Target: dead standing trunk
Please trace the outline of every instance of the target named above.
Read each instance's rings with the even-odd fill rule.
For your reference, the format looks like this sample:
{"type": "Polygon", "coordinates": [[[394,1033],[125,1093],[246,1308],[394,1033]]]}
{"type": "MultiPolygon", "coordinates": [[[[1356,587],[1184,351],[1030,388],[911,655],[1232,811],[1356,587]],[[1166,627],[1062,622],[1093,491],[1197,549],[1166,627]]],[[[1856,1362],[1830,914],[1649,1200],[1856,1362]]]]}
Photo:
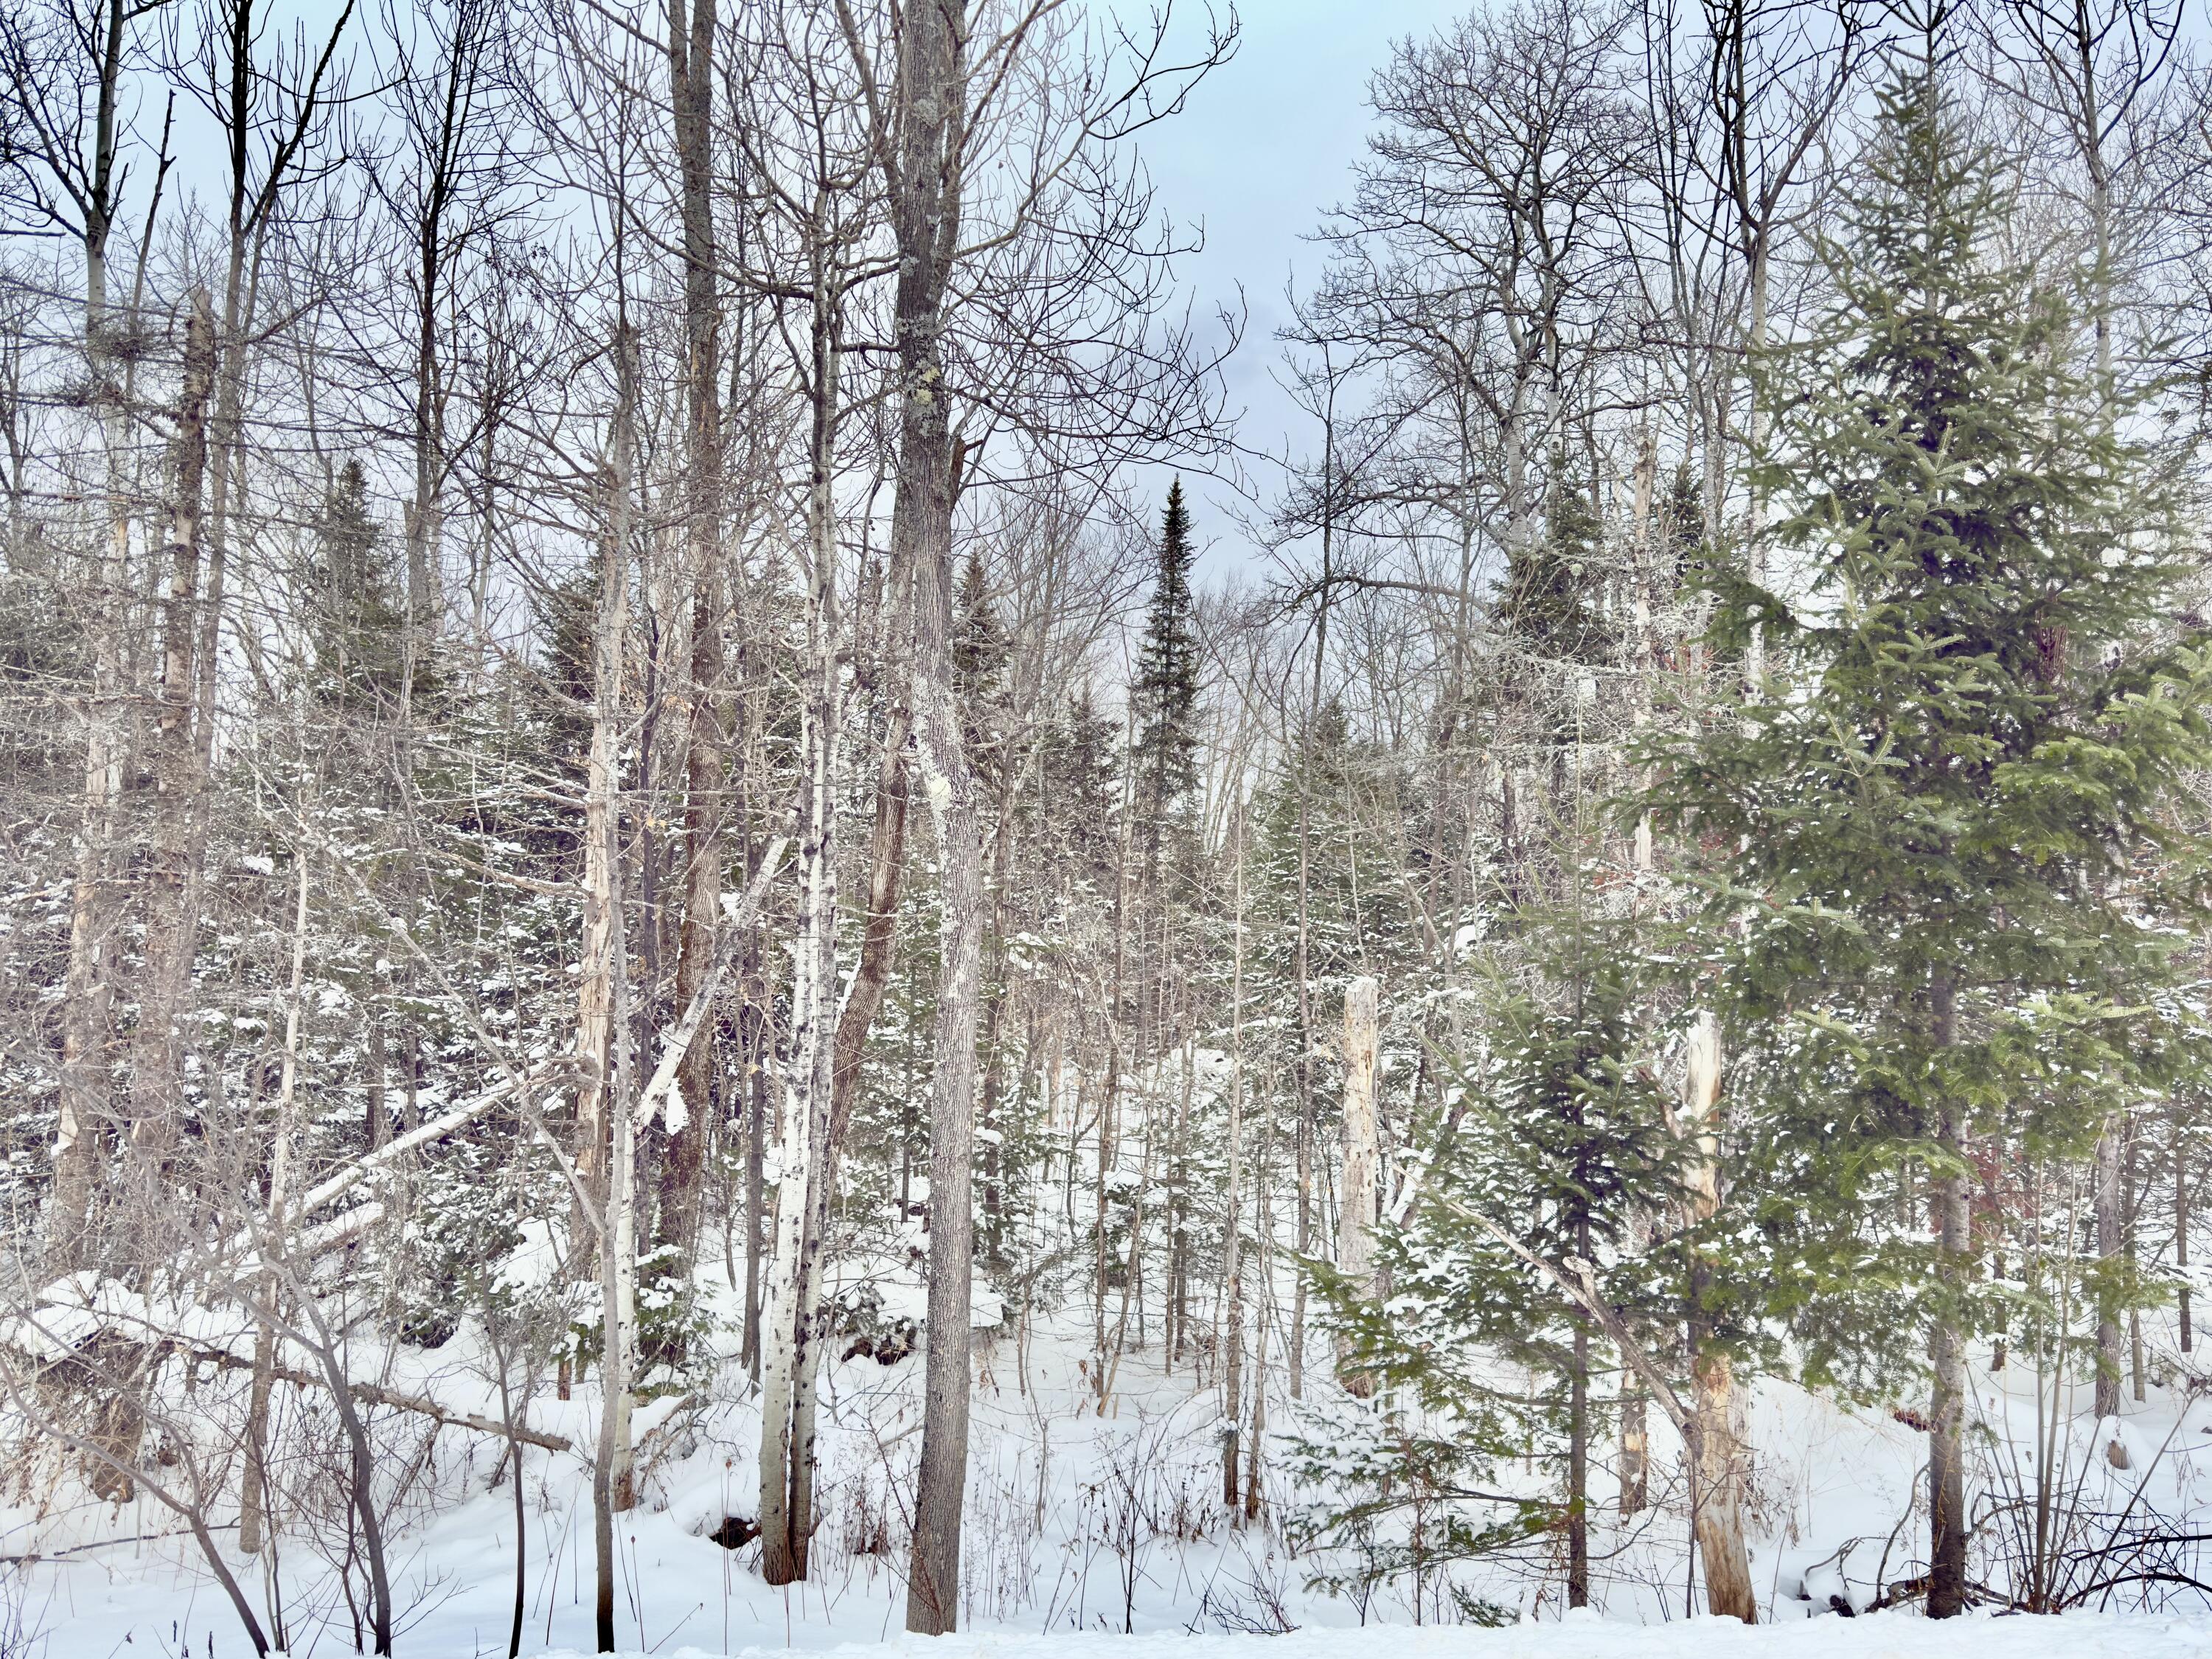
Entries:
{"type": "MultiPolygon", "coordinates": [[[[1693,1304],[1692,1360],[1697,1433],[1691,1437],[1693,1530],[1698,1550],[1704,1559],[1708,1612],[1753,1624],[1756,1620],[1756,1595],[1751,1577],[1741,1513],[1743,1455],[1735,1424],[1741,1407],[1735,1394],[1731,1357],[1712,1341],[1708,1322],[1693,1304]]],[[[1708,1220],[1719,1210],[1719,1182],[1717,1114],[1721,1071],[1720,1038],[1717,1023],[1708,1015],[1702,1018],[1692,1036],[1681,1127],[1695,1149],[1686,1170],[1692,1221],[1708,1220]]],[[[1694,1269],[1700,1291],[1705,1271],[1694,1269]]]]}
{"type": "MultiPolygon", "coordinates": [[[[1358,1295],[1371,1297],[1375,1289],[1371,1263],[1376,1206],[1376,1097],[1378,1057],[1379,987],[1374,977],[1354,978],[1346,988],[1344,1013],[1342,1146],[1343,1163],[1336,1266],[1358,1295]]],[[[1340,1338],[1337,1353],[1338,1374],[1348,1393],[1364,1398],[1373,1394],[1373,1376],[1348,1370],[1350,1339],[1340,1338]]]]}
{"type": "Polygon", "coordinates": [[[1620,1415],[1620,1443],[1619,1486],[1619,1511],[1625,1518],[1639,1514],[1648,1503],[1648,1411],[1645,1395],[1636,1382],[1624,1379],[1619,1408],[1620,1415]]]}
{"type": "Polygon", "coordinates": [[[204,498],[209,453],[207,422],[216,364],[211,301],[206,289],[196,289],[186,326],[183,383],[170,449],[170,528],[162,552],[169,574],[161,608],[161,650],[154,754],[157,797],[154,812],[154,844],[146,880],[146,941],[139,1028],[134,1047],[133,1139],[157,1153],[174,1141],[182,1103],[183,1050],[182,1018],[189,992],[196,929],[197,866],[204,849],[192,718],[202,578],[204,498]]]}

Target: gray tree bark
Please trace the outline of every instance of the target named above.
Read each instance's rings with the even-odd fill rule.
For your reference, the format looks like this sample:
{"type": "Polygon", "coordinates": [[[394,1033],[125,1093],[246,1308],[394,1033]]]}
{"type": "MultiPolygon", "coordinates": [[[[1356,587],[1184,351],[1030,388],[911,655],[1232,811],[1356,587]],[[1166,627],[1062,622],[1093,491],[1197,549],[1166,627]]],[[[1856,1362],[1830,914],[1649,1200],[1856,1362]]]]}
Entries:
{"type": "MultiPolygon", "coordinates": [[[[724,787],[728,744],[722,706],[725,579],[720,536],[721,508],[720,306],[712,202],[712,127],[717,0],[691,0],[688,17],[682,0],[668,9],[672,104],[681,185],[685,349],[685,556],[693,588],[685,743],[684,893],[675,985],[676,1006],[687,1008],[717,959],[724,787]]],[[[714,1022],[708,1021],[688,1048],[677,1083],[690,1111],[669,1138],[661,1177],[659,1236],[690,1258],[696,1245],[714,1079],[714,1022]]]]}
{"type": "Polygon", "coordinates": [[[601,1422],[592,1472],[598,1650],[614,1651],[615,1553],[613,1516],[631,1506],[630,1370],[635,1322],[634,1134],[621,884],[619,791],[622,693],[635,445],[635,339],[626,321],[615,332],[617,398],[604,480],[605,501],[600,591],[594,635],[594,692],[586,806],[585,954],[580,997],[579,1048],[588,1066],[578,1163],[599,1213],[595,1217],[602,1296],[601,1422]]]}
{"type": "MultiPolygon", "coordinates": [[[[1966,1511],[1964,1450],[1966,1386],[1965,1342],[1955,1310],[1941,1305],[1930,1325],[1929,1350],[1933,1373],[1928,1480],[1931,1534],[1927,1615],[1931,1619],[1954,1616],[1966,1609],[1968,1520],[1966,1511]]],[[[1943,1264],[1936,1294],[1943,1297],[1970,1270],[1965,1178],[1948,1169],[1935,1182],[1934,1218],[1943,1264]]],[[[1949,980],[1939,977],[1931,990],[1934,1041],[1939,1048],[1951,1045],[1955,1035],[1954,990],[1949,980]]],[[[1954,1162],[1963,1153],[1963,1128],[1954,1110],[1946,1106],[1938,1131],[1943,1148],[1954,1162]]]]}
{"type": "MultiPolygon", "coordinates": [[[[2106,1124],[2096,1144],[2094,1167],[2094,1207],[2097,1252],[2100,1267],[2110,1273],[2124,1255],[2123,1127],[2116,1121],[2106,1124]]],[[[2108,1286],[2100,1286],[2097,1300],[2096,1352],[2094,1407],[2099,1419],[2116,1416],[2120,1409],[2120,1387],[2123,1363],[2121,1327],[2113,1294],[2108,1286]]]]}
{"type": "MultiPolygon", "coordinates": [[[[130,15],[124,0],[108,0],[88,14],[94,30],[87,49],[94,60],[94,113],[79,193],[79,232],[85,263],[84,347],[103,451],[107,521],[87,621],[92,654],[91,684],[84,705],[86,745],[72,884],[69,951],[61,1011],[63,1050],[52,1190],[46,1219],[45,1254],[51,1267],[65,1269],[80,1259],[104,1162],[102,1128],[110,1114],[111,938],[117,914],[110,862],[126,741],[127,706],[123,681],[132,516],[129,411],[108,289],[108,246],[117,209],[119,100],[130,15]]],[[[54,156],[57,171],[69,163],[54,156]]]]}
{"type": "Polygon", "coordinates": [[[177,1133],[183,1075],[182,1019],[189,991],[197,930],[198,869],[204,855],[204,823],[198,806],[202,782],[192,726],[203,566],[204,507],[209,457],[208,418],[216,363],[211,298],[204,288],[193,289],[185,335],[183,381],[170,447],[169,530],[162,551],[168,578],[161,608],[160,665],[153,748],[156,789],[152,850],[146,877],[146,933],[139,1026],[134,1047],[133,1139],[154,1150],[168,1146],[177,1133]]]}
{"type": "Polygon", "coordinates": [[[900,270],[894,299],[901,437],[892,532],[894,556],[913,581],[915,661],[912,682],[918,768],[940,848],[940,964],[932,1092],[930,1238],[923,1440],[915,1502],[906,1626],[915,1633],[946,1634],[958,1625],[961,1535],[969,1434],[972,1250],[971,1180],[981,944],[983,850],[974,775],[965,751],[953,680],[952,519],[958,484],[943,347],[947,290],[959,240],[967,118],[967,0],[921,0],[897,13],[891,142],[884,157],[900,270]]]}

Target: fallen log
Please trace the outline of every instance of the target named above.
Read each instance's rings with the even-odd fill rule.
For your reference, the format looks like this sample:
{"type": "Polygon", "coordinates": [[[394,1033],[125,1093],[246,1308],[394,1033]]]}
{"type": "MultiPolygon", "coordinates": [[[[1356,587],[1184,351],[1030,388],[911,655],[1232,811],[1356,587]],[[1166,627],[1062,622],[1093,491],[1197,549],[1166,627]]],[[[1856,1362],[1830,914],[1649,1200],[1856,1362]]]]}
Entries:
{"type": "MultiPolygon", "coordinates": [[[[349,1391],[356,1401],[428,1417],[442,1426],[458,1427],[556,1452],[571,1452],[574,1443],[563,1437],[501,1422],[473,1413],[453,1411],[431,1400],[398,1392],[373,1382],[349,1382],[349,1391]]],[[[173,1351],[191,1359],[212,1364],[223,1370],[252,1371],[253,1361],[224,1351],[177,1345],[173,1351]]],[[[329,1389],[325,1381],[315,1373],[279,1364],[271,1367],[270,1376],[303,1389],[329,1389]]]]}
{"type": "MultiPolygon", "coordinates": [[[[349,1382],[349,1391],[356,1401],[429,1418],[442,1426],[459,1428],[556,1452],[573,1451],[573,1443],[562,1436],[502,1423],[477,1414],[452,1410],[436,1401],[367,1382],[349,1382]]],[[[121,1335],[111,1330],[102,1334],[123,1344],[143,1350],[155,1364],[169,1356],[211,1365],[223,1370],[252,1372],[254,1361],[222,1349],[168,1337],[149,1341],[121,1335]]],[[[317,1373],[277,1363],[270,1376],[302,1389],[329,1389],[327,1381],[317,1373]]],[[[69,1358],[41,1358],[27,1354],[23,1356],[35,1370],[72,1363],[69,1358]]]]}

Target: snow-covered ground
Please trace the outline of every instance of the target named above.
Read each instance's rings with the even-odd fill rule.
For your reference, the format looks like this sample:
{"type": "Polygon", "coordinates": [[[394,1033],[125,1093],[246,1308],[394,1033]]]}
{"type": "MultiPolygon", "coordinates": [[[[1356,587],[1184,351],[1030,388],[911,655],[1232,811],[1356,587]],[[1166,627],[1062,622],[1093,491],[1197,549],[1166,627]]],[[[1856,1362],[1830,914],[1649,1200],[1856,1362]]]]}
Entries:
{"type": "MultiPolygon", "coordinates": [[[[1490,1630],[1447,1626],[1305,1630],[1273,1638],[1239,1634],[1103,1636],[993,1634],[895,1640],[836,1650],[865,1659],[2199,1659],[2212,1650],[2212,1622],[2190,1619],[2084,1615],[2063,1620],[1969,1619],[1941,1625],[1922,1620],[1827,1620],[1818,1626],[1747,1629],[1732,1620],[1701,1618],[1654,1629],[1578,1613],[1558,1622],[1490,1630]]],[[[714,1650],[659,1649],[672,1659],[706,1659],[714,1650]]]]}
{"type": "MultiPolygon", "coordinates": [[[[2142,1611],[2142,1587],[2121,1587],[2062,1620],[1979,1616],[1944,1627],[1904,1609],[1841,1619],[1831,1597],[1863,1609],[1879,1588],[1917,1573],[1927,1527],[1917,1484],[1924,1437],[1885,1409],[1851,1410],[1782,1383],[1759,1387],[1750,1415],[1753,1565],[1769,1627],[1755,1631],[1686,1614],[1683,1524],[1668,1504],[1623,1519],[1606,1487],[1595,1493],[1594,1614],[1565,1613],[1558,1565],[1546,1555],[1460,1571],[1459,1580],[1523,1622],[1488,1632],[1460,1626],[1440,1583],[1384,1586],[1362,1600],[1310,1587],[1319,1563],[1289,1553],[1276,1529],[1229,1525],[1218,1494],[1218,1396],[1187,1368],[1163,1372],[1153,1352],[1125,1359],[1106,1415],[1095,1412],[1087,1321],[980,1343],[961,1625],[975,1633],[909,1649],[900,1634],[904,1595],[894,1539],[918,1449],[917,1362],[837,1364],[825,1376],[820,1520],[811,1579],[781,1590],[760,1581],[755,1545],[726,1551],[706,1534],[755,1509],[757,1420],[733,1366],[714,1397],[687,1407],[659,1401],[639,1413],[643,1502],[621,1522],[618,1638],[635,1652],[668,1655],[848,1649],[985,1659],[1042,1659],[1111,1639],[1115,1658],[1242,1659],[1747,1659],[1972,1655],[1982,1659],[2149,1659],[2212,1654],[2212,1608],[2179,1617],[2142,1611]]],[[[250,1650],[234,1616],[173,1519],[143,1494],[123,1508],[90,1502],[0,1507],[0,1659],[109,1659],[147,1654],[239,1659],[250,1650]]],[[[392,1511],[402,1659],[471,1659],[506,1653],[515,1592],[516,1530],[512,1486],[494,1478],[501,1454],[488,1437],[392,1419],[394,1443],[415,1446],[411,1492],[392,1511]]],[[[2212,1406],[2176,1370],[2118,1425],[2130,1468],[2116,1468],[2084,1396],[2057,1401],[2064,1477],[2077,1507],[2204,1524],[2212,1510],[2212,1406]]],[[[525,1464],[525,1653],[586,1651],[592,1644],[592,1558],[587,1469],[579,1453],[532,1449],[525,1464]]],[[[336,1573],[343,1538],[288,1531],[274,1567],[294,1656],[352,1651],[354,1628],[336,1573]]],[[[463,1412],[498,1413],[466,1330],[435,1352],[400,1349],[386,1382],[463,1412]]],[[[2031,1376],[2017,1362],[2006,1373],[1978,1372],[1984,1422],[2012,1421],[2011,1443],[1984,1442],[1977,1490],[2002,1497],[2036,1440],[2031,1376]]],[[[534,1401],[531,1425],[587,1446],[598,1403],[586,1386],[570,1401],[534,1401]]],[[[1654,1495],[1663,1497],[1680,1451],[1653,1413],[1654,1495]]],[[[270,1599],[266,1560],[233,1562],[256,1601],[270,1599]]],[[[1280,1509],[1298,1499],[1275,1474],[1268,1497],[1280,1509]]]]}

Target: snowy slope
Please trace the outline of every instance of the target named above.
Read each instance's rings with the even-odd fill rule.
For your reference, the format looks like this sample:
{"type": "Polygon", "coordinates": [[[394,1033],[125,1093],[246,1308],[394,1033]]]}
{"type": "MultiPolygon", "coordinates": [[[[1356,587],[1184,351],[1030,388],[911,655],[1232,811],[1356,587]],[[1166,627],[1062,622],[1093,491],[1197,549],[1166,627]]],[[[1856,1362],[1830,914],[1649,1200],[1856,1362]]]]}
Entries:
{"type": "MultiPolygon", "coordinates": [[[[1350,1631],[1304,1631],[1283,1636],[955,1636],[850,1646],[833,1650],[851,1659],[2197,1659],[2212,1651],[2212,1621],[2167,1618],[1970,1619],[1942,1625],[1918,1620],[1865,1620],[1747,1629],[1731,1620],[1703,1618],[1656,1627],[1634,1626],[1579,1613],[1558,1623],[1501,1628],[1370,1626],[1350,1631]]],[[[713,1650],[659,1650],[671,1659],[710,1659],[713,1650]]]]}
{"type": "MultiPolygon", "coordinates": [[[[1164,1372],[1155,1349],[1125,1358],[1104,1416],[1097,1413],[1086,1321],[979,1337],[962,1613],[963,1637],[909,1649],[898,1642],[904,1599],[896,1537],[918,1449],[918,1362],[847,1361],[825,1371],[820,1518],[810,1581],[779,1590],[759,1579],[755,1545],[726,1551],[708,1537],[726,1516],[754,1513],[757,1419],[735,1366],[695,1406],[658,1401],[639,1413],[642,1502],[621,1522],[617,1638],[640,1653],[855,1652],[1014,1659],[1080,1650],[1086,1658],[1274,1659],[1808,1659],[1956,1655],[1982,1659],[2151,1659],[2212,1653],[2212,1617],[2119,1616],[2136,1590],[2100,1598],[2111,1613],[1930,1625],[1907,1608],[1846,1620],[1828,1612],[1831,1595],[1858,1607],[1918,1568],[1927,1525],[1918,1484],[1925,1439],[1883,1408],[1851,1409],[1781,1382],[1759,1385],[1750,1413],[1752,1562],[1768,1627],[1756,1632],[1683,1617],[1687,1573],[1678,1506],[1620,1517],[1602,1478],[1595,1494],[1593,1595],[1603,1620],[1562,1616],[1559,1564],[1543,1554],[1457,1569],[1458,1580],[1526,1622],[1499,1632],[1449,1627],[1449,1604],[1387,1586],[1360,1603],[1310,1587],[1320,1563],[1290,1553],[1275,1529],[1230,1526],[1218,1498],[1218,1395],[1187,1367],[1164,1372]]],[[[243,1659],[246,1638],[176,1522],[143,1496],[129,1506],[42,1500],[0,1507],[0,1659],[112,1659],[145,1653],[243,1659]]],[[[430,1437],[415,1496],[393,1516],[401,1659],[474,1659],[507,1652],[517,1559],[514,1495],[493,1441],[448,1429],[430,1437]]],[[[2212,1516],[2212,1401],[2162,1340],[2148,1398],[2104,1428],[2069,1394],[2050,1400],[2069,1482],[2089,1508],[2155,1515],[2201,1533],[2212,1516]],[[2123,1472],[2104,1453],[2115,1433],[2130,1454],[2123,1472]]],[[[531,1449],[525,1466],[525,1653],[586,1650],[593,1631],[587,1468],[580,1453],[531,1449]]],[[[277,1565],[294,1655],[351,1652],[351,1618],[325,1558],[295,1533],[277,1565]]],[[[2020,1364],[1975,1374],[1979,1421],[2009,1425],[2010,1455],[1994,1436],[1978,1454],[1976,1491],[2001,1497],[2012,1458],[2039,1441],[2033,1376],[2020,1364]]],[[[394,1380],[457,1409],[495,1413],[464,1332],[436,1353],[417,1352],[394,1380]]],[[[535,1401],[532,1425],[587,1445],[597,1397],[586,1384],[568,1402],[535,1401]]],[[[1654,1497],[1664,1496],[1680,1451],[1654,1414],[1654,1497]]],[[[268,1599],[261,1565],[232,1558],[251,1595],[268,1599]]],[[[1267,1493],[1278,1513],[1301,1498],[1274,1472],[1267,1493]]]]}

